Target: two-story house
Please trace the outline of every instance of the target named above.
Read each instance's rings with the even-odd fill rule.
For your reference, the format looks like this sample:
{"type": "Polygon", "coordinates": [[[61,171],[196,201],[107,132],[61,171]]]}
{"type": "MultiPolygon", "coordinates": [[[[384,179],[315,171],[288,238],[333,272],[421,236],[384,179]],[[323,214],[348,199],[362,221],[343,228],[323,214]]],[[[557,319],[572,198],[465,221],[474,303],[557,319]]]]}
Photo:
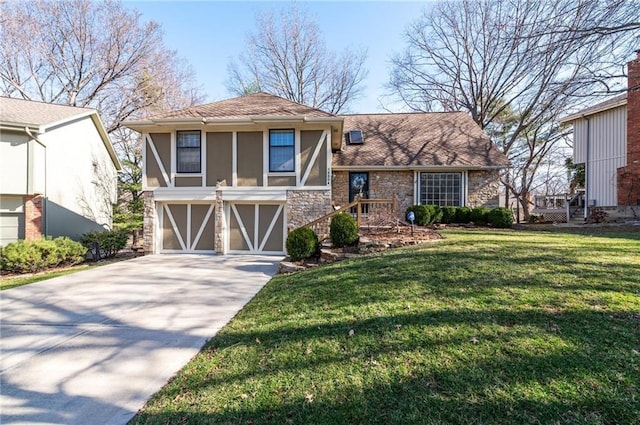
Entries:
{"type": "Polygon", "coordinates": [[[588,200],[588,208],[598,207],[608,210],[609,219],[632,217],[638,218],[640,214],[640,50],[637,57],[627,64],[628,84],[626,92],[602,102],[562,118],[561,123],[572,125],[574,142],[573,159],[575,164],[585,164],[585,194],[588,200]]]}
{"type": "Polygon", "coordinates": [[[507,161],[469,117],[462,113],[444,114],[376,114],[369,116],[338,116],[265,93],[258,93],[158,115],[125,124],[143,135],[143,189],[145,193],[144,247],[147,252],[252,253],[283,254],[287,231],[312,221],[332,210],[332,205],[348,203],[356,195],[350,187],[357,183],[359,196],[396,197],[400,202],[400,215],[404,215],[404,208],[413,203],[436,203],[442,205],[494,205],[498,195],[498,170],[507,166],[507,161]]]}
{"type": "Polygon", "coordinates": [[[116,202],[117,190],[117,172],[121,167],[101,120],[95,110],[4,97],[0,97],[0,246],[21,239],[35,239],[45,236],[68,236],[76,240],[84,233],[95,230],[103,230],[112,226],[112,204],[116,202]]]}

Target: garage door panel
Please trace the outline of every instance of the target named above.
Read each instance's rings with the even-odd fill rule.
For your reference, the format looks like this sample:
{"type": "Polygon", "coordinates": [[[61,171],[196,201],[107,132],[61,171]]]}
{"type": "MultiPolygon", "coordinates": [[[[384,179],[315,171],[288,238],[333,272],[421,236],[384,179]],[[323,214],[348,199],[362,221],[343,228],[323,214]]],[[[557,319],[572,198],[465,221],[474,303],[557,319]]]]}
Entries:
{"type": "Polygon", "coordinates": [[[214,236],[215,232],[215,216],[213,213],[214,207],[207,205],[192,205],[192,246],[194,250],[215,250],[215,240],[214,236]]]}
{"type": "Polygon", "coordinates": [[[24,238],[24,213],[0,213],[0,246],[4,246],[8,244],[24,238]]]}
{"type": "Polygon", "coordinates": [[[183,251],[187,252],[202,251],[208,251],[210,252],[215,250],[214,234],[215,230],[215,223],[214,206],[210,204],[163,204],[162,235],[162,251],[183,251]]]}
{"type": "Polygon", "coordinates": [[[284,204],[230,204],[230,211],[229,248],[232,251],[246,251],[255,253],[264,252],[283,252],[284,204]]]}
{"type": "Polygon", "coordinates": [[[235,209],[232,205],[230,216],[229,241],[229,249],[235,251],[249,251],[250,249],[247,243],[245,235],[242,228],[244,226],[238,219],[238,215],[235,209]]]}
{"type": "Polygon", "coordinates": [[[269,252],[281,252],[283,249],[283,221],[284,213],[283,215],[284,208],[276,206],[261,206],[261,228],[265,230],[261,238],[262,250],[269,252]],[[263,215],[262,211],[263,207],[276,207],[274,208],[268,208],[263,215]],[[265,225],[262,224],[263,220],[264,220],[265,225]]]}
{"type": "Polygon", "coordinates": [[[185,249],[183,240],[181,244],[180,222],[174,217],[172,208],[168,205],[164,205],[164,212],[163,210],[164,218],[162,224],[162,250],[181,250],[185,249]]]}

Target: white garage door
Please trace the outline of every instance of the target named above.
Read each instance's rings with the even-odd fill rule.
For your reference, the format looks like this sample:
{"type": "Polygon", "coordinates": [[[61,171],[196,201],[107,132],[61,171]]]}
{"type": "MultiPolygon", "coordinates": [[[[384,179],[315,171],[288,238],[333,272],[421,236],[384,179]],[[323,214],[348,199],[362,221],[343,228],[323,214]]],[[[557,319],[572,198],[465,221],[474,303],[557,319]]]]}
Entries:
{"type": "Polygon", "coordinates": [[[24,239],[24,213],[0,213],[0,246],[4,246],[19,239],[24,239]]]}

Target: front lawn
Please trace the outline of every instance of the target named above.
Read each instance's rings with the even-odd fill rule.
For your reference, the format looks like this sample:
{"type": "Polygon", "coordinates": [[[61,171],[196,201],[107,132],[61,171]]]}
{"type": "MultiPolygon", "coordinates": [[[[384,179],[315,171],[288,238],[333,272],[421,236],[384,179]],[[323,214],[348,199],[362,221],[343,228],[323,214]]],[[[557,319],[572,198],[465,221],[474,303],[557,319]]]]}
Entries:
{"type": "Polygon", "coordinates": [[[278,276],[173,379],[144,408],[131,423],[320,424],[632,424],[640,421],[640,233],[607,232],[600,235],[485,230],[481,231],[446,231],[444,241],[339,263],[289,276],[278,276]]]}

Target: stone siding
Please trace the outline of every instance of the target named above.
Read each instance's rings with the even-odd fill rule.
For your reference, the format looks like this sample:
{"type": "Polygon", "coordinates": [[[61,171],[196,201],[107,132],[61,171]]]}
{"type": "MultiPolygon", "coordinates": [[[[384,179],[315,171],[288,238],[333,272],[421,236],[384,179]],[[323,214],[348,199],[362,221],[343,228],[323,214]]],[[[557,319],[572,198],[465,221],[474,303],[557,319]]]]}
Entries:
{"type": "Polygon", "coordinates": [[[487,171],[468,171],[468,199],[467,206],[472,207],[477,207],[481,206],[486,207],[499,207],[499,193],[500,189],[499,170],[489,170],[487,171]]]}
{"type": "Polygon", "coordinates": [[[143,248],[145,253],[150,253],[155,254],[155,233],[156,207],[153,192],[149,191],[143,192],[144,205],[143,228],[143,248]]]}
{"type": "Polygon", "coordinates": [[[217,254],[221,254],[225,252],[224,245],[225,241],[224,236],[227,230],[227,226],[225,213],[224,204],[222,197],[222,191],[217,189],[216,193],[215,210],[214,209],[215,223],[214,248],[217,254]]]}
{"type": "Polygon", "coordinates": [[[332,211],[331,202],[331,190],[289,190],[287,193],[287,227],[289,231],[304,225],[332,211]]]}
{"type": "MultiPolygon", "coordinates": [[[[398,215],[403,218],[405,210],[414,203],[414,190],[415,184],[413,171],[369,171],[369,199],[392,199],[396,198],[398,202],[398,215]]],[[[335,171],[332,181],[332,186],[333,200],[334,204],[342,206],[348,204],[349,200],[349,171],[335,171]]]]}

